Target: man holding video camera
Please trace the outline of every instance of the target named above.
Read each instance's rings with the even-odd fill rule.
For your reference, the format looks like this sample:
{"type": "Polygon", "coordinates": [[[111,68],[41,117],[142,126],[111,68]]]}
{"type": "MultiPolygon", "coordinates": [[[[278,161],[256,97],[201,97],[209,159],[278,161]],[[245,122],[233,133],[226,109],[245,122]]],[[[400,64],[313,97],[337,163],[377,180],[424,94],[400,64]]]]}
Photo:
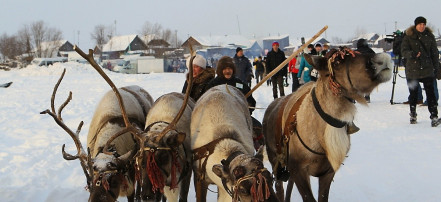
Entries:
{"type": "Polygon", "coordinates": [[[439,58],[438,51],[434,35],[432,34],[432,30],[426,27],[426,19],[421,16],[415,19],[414,26],[409,27],[406,31],[406,35],[403,39],[401,50],[402,55],[406,60],[405,70],[407,83],[409,89],[410,121],[411,124],[416,124],[417,120],[416,106],[417,102],[417,94],[418,92],[417,87],[420,81],[423,83],[426,93],[428,104],[428,109],[430,113],[431,126],[435,127],[439,125],[440,121],[438,118],[437,102],[435,96],[434,86],[435,78],[439,70],[439,58]]]}

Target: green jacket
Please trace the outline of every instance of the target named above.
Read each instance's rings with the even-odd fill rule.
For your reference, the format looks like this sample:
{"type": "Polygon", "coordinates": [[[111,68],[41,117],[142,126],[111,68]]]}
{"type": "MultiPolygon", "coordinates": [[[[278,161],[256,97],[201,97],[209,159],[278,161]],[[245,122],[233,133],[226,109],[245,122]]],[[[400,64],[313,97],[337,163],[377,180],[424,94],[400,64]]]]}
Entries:
{"type": "Polygon", "coordinates": [[[425,31],[421,33],[416,30],[415,26],[411,26],[406,30],[406,34],[403,40],[401,47],[401,54],[406,60],[405,72],[408,79],[418,79],[430,77],[435,77],[435,72],[439,71],[439,54],[436,43],[435,38],[430,28],[426,27],[425,31]],[[416,57],[419,51],[421,53],[420,57],[416,57]]]}

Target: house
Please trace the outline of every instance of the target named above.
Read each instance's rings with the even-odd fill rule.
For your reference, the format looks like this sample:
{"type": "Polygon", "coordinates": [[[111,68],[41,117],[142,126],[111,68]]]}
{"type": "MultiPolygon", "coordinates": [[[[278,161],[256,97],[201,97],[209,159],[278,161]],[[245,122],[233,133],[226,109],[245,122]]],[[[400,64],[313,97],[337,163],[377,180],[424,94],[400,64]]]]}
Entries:
{"type": "Polygon", "coordinates": [[[250,58],[256,57],[262,54],[262,48],[256,40],[249,40],[248,38],[238,35],[218,35],[214,36],[190,36],[181,46],[184,50],[185,53],[189,53],[189,45],[192,45],[193,50],[198,50],[199,53],[203,55],[208,59],[213,61],[225,55],[232,57],[235,55],[235,51],[237,47],[241,47],[244,51],[244,55],[250,58]]]}
{"type": "Polygon", "coordinates": [[[153,55],[157,58],[163,57],[165,52],[170,51],[175,49],[173,48],[169,48],[170,44],[166,41],[162,39],[153,39],[149,41],[147,45],[148,47],[148,53],[149,55],[153,55]]]}
{"type": "Polygon", "coordinates": [[[138,52],[144,52],[148,49],[146,44],[141,39],[138,35],[124,35],[122,36],[115,36],[110,39],[103,47],[102,53],[108,55],[110,60],[111,59],[115,59],[120,58],[121,55],[124,54],[131,52],[137,51],[138,52]]]}
{"type": "Polygon", "coordinates": [[[377,41],[380,37],[378,34],[374,33],[368,33],[366,34],[362,34],[355,38],[351,40],[352,43],[354,48],[358,47],[357,46],[357,43],[359,39],[366,39],[367,42],[370,47],[372,47],[377,41]]]}
{"type": "Polygon", "coordinates": [[[73,46],[69,41],[65,40],[60,40],[56,41],[46,41],[41,43],[40,46],[40,50],[38,47],[33,49],[32,51],[36,57],[50,58],[55,57],[67,57],[68,53],[69,52],[74,51],[73,46]]]}

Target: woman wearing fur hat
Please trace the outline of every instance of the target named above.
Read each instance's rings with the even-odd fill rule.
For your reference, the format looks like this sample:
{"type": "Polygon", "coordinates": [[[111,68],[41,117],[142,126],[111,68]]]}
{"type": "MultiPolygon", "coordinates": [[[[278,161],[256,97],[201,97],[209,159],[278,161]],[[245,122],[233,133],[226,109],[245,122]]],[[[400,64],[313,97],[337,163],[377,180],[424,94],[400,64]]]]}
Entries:
{"type": "MultiPolygon", "coordinates": [[[[204,92],[204,90],[209,81],[215,77],[215,73],[214,69],[210,68],[206,68],[206,61],[204,57],[200,55],[196,55],[196,56],[193,61],[193,84],[191,89],[190,96],[192,98],[196,101],[199,99],[204,92]]],[[[187,83],[188,77],[188,73],[186,77],[187,78],[184,84],[182,91],[182,93],[185,93],[187,88],[188,82],[187,83]]],[[[189,66],[189,62],[190,60],[188,58],[187,63],[187,67],[189,66]]]]}
{"type": "MultiPolygon", "coordinates": [[[[223,56],[218,62],[216,71],[217,77],[213,79],[208,83],[204,92],[211,88],[212,87],[219,85],[226,84],[233,86],[240,90],[244,95],[248,93],[250,91],[250,87],[247,85],[240,79],[236,77],[236,67],[234,63],[232,58],[227,56],[223,56]]],[[[251,94],[247,99],[248,105],[253,107],[249,109],[251,114],[253,110],[256,105],[256,101],[251,94]]]]}
{"type": "Polygon", "coordinates": [[[417,87],[419,82],[423,83],[426,93],[428,104],[428,109],[430,113],[431,125],[432,127],[436,127],[439,123],[437,106],[437,102],[435,96],[434,85],[436,73],[439,71],[439,55],[434,35],[432,34],[432,30],[426,27],[426,19],[420,16],[415,19],[414,26],[409,27],[406,31],[406,35],[403,39],[401,48],[401,52],[404,58],[407,59],[405,69],[407,84],[409,89],[410,121],[411,124],[415,124],[417,120],[416,106],[417,102],[417,87]]]}

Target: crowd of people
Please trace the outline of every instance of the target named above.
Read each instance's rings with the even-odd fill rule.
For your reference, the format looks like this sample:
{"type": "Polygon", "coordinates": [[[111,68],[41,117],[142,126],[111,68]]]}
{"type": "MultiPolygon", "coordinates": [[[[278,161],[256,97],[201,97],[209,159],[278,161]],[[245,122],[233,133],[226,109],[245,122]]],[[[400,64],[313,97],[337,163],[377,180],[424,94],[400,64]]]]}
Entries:
{"type": "MultiPolygon", "coordinates": [[[[434,128],[441,122],[438,118],[438,92],[436,79],[441,79],[441,74],[439,70],[439,56],[435,38],[430,29],[426,27],[426,19],[420,16],[415,19],[414,26],[409,27],[407,30],[401,46],[401,53],[405,60],[405,68],[407,84],[409,89],[409,98],[408,103],[410,107],[410,123],[415,124],[417,120],[416,106],[418,102],[422,102],[422,91],[419,83],[423,83],[427,98],[427,104],[430,115],[431,124],[434,128]]],[[[265,75],[271,72],[286,60],[285,53],[279,47],[279,42],[274,41],[271,49],[263,59],[261,55],[255,59],[251,65],[250,59],[244,56],[244,50],[240,47],[237,48],[234,57],[224,56],[216,62],[216,68],[206,68],[207,61],[200,55],[196,55],[193,64],[193,73],[194,81],[190,96],[196,101],[206,91],[215,85],[227,84],[235,87],[242,91],[245,95],[250,91],[252,78],[255,78],[257,83],[261,82],[265,75]],[[253,66],[255,70],[253,75],[253,66]]],[[[296,56],[286,65],[281,70],[276,73],[267,81],[267,86],[271,85],[274,99],[285,96],[285,92],[284,88],[287,84],[285,81],[290,77],[292,81],[292,86],[291,91],[294,92],[302,85],[308,82],[315,81],[321,76],[318,73],[306,60],[304,56],[306,54],[325,57],[330,48],[328,44],[317,44],[309,44],[303,52],[296,56]]],[[[366,39],[358,39],[355,51],[361,54],[375,54],[375,52],[370,48],[366,39]]],[[[252,95],[247,98],[250,108],[251,114],[256,104],[255,100],[252,95]]],[[[370,102],[370,95],[366,93],[365,98],[367,102],[370,102]]],[[[186,80],[182,92],[185,93],[187,85],[186,80]]]]}

